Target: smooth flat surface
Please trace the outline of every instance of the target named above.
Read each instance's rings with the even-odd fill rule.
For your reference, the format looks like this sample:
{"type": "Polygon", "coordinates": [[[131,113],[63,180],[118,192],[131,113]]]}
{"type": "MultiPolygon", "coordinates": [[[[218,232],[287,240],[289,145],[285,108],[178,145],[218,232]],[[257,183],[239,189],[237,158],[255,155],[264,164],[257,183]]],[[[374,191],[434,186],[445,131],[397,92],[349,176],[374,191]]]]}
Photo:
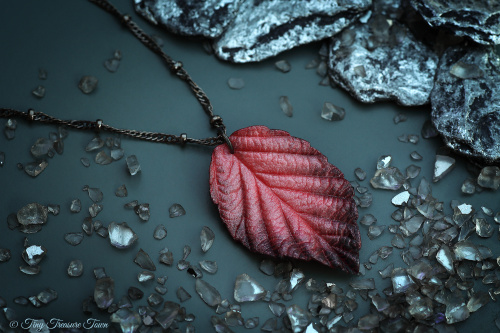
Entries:
{"type": "MultiPolygon", "coordinates": [[[[219,271],[214,275],[205,273],[203,278],[217,288],[223,297],[234,303],[232,293],[236,276],[245,272],[272,291],[278,279],[264,275],[259,271],[260,255],[253,254],[231,240],[209,196],[208,171],[212,148],[197,146],[169,146],[121,138],[125,156],[136,155],[143,169],[139,175],[129,176],[124,159],[105,166],[93,163],[94,153],[85,153],[84,148],[95,134],[70,130],[63,154],[50,159],[48,168],[35,179],[18,170],[15,164],[31,162],[30,147],[40,137],[47,137],[56,127],[18,121],[15,139],[10,141],[0,134],[0,149],[7,156],[0,173],[0,247],[11,249],[13,259],[0,265],[0,294],[16,312],[19,321],[33,317],[58,318],[68,322],[82,322],[88,318],[81,311],[82,301],[92,295],[95,282],[94,267],[105,267],[107,274],[115,280],[115,303],[125,295],[129,286],[137,286],[145,292],[145,298],[133,305],[146,305],[146,299],[157,283],[139,284],[136,277],[142,269],[132,262],[140,247],[149,253],[157,267],[156,276],[168,275],[166,300],[178,302],[174,292],[182,285],[193,297],[183,305],[188,313],[194,313],[197,332],[211,332],[210,318],[216,312],[202,302],[194,290],[194,279],[185,272],[158,263],[158,251],[167,246],[174,254],[175,264],[181,257],[184,244],[192,247],[188,261],[217,260],[219,271]],[[63,240],[64,233],[79,231],[92,201],[82,189],[84,185],[100,188],[104,194],[103,210],[97,217],[106,226],[112,221],[128,223],[140,237],[134,246],[126,250],[116,250],[108,241],[94,234],[74,248],[63,240]],[[49,215],[48,222],[39,233],[31,235],[9,230],[5,222],[8,215],[31,202],[61,205],[61,213],[57,216],[49,215]],[[23,241],[27,235],[30,244],[44,245],[48,250],[38,276],[28,276],[18,271],[22,261],[23,241]],[[14,297],[35,295],[49,286],[60,294],[58,300],[39,309],[13,304],[14,297]],[[133,200],[151,204],[151,219],[145,223],[122,205],[133,200]],[[216,234],[214,246],[205,255],[200,248],[199,234],[203,226],[209,226],[216,234]],[[68,278],[66,270],[71,259],[82,259],[85,273],[79,278],[68,278]],[[178,202],[187,210],[187,215],[174,219],[168,218],[168,207],[178,202]],[[169,235],[160,242],[152,237],[157,224],[165,224],[169,235]],[[76,198],[82,200],[82,213],[70,213],[69,203],[76,198]],[[123,183],[128,187],[128,198],[117,198],[113,192],[123,183]],[[81,157],[92,159],[91,166],[86,169],[80,162],[81,157]]],[[[157,56],[143,46],[111,16],[87,1],[7,1],[0,12],[0,105],[23,110],[32,108],[63,119],[101,120],[117,127],[177,134],[185,132],[191,137],[200,138],[214,135],[201,108],[184,83],[170,74],[157,56]],[[76,87],[82,75],[95,75],[99,80],[98,90],[86,96],[76,87]],[[121,50],[123,57],[117,73],[109,73],[102,63],[112,56],[115,49],[121,50]],[[39,100],[30,93],[40,84],[46,87],[46,96],[39,100]],[[38,80],[38,68],[48,71],[48,80],[38,80]]],[[[261,63],[241,65],[224,63],[205,53],[200,41],[189,41],[154,29],[134,13],[130,1],[115,1],[120,10],[129,13],[147,31],[158,35],[164,40],[166,52],[175,59],[182,61],[186,69],[212,100],[216,113],[222,116],[230,133],[240,128],[258,124],[281,129],[308,141],[344,173],[349,180],[355,180],[354,169],[359,166],[369,174],[361,185],[369,187],[373,197],[373,206],[360,210],[360,217],[368,213],[375,215],[380,225],[396,224],[390,217],[395,208],[390,201],[397,192],[372,189],[369,184],[380,155],[393,155],[393,165],[403,170],[412,163],[422,167],[421,175],[431,181],[436,150],[443,145],[439,139],[421,140],[416,144],[398,142],[397,137],[402,134],[419,134],[424,121],[429,118],[430,107],[403,108],[390,103],[364,105],[354,100],[344,91],[318,85],[321,78],[312,70],[303,69],[317,55],[320,45],[316,44],[290,51],[261,63]],[[340,122],[329,122],[319,117],[323,103],[327,101],[344,108],[347,116],[340,122]],[[286,117],[279,107],[279,98],[288,95],[294,109],[293,118],[286,117]],[[246,84],[242,90],[232,90],[226,85],[229,77],[242,77],[246,84]],[[274,67],[274,61],[287,59],[292,66],[292,71],[284,75],[274,67]],[[395,126],[392,118],[403,112],[409,119],[395,126]],[[413,162],[409,156],[414,149],[424,157],[420,162],[413,162]]],[[[484,191],[471,197],[460,193],[460,185],[468,176],[463,159],[458,159],[454,170],[433,187],[433,195],[445,205],[446,212],[450,214],[449,201],[455,199],[470,203],[478,210],[482,205],[500,211],[499,192],[484,191]]],[[[347,287],[351,276],[314,263],[294,262],[307,276],[347,287]]],[[[494,320],[498,315],[497,303],[492,302],[456,327],[462,332],[475,332],[479,322],[482,330],[494,329],[494,320]]],[[[379,247],[390,244],[392,235],[386,230],[382,236],[372,241],[366,236],[367,228],[360,226],[363,244],[359,257],[362,264],[379,247]]],[[[379,261],[364,277],[375,277],[378,292],[389,286],[390,280],[381,280],[377,272],[391,262],[405,267],[396,249],[388,259],[379,261]]],[[[242,304],[243,318],[259,316],[261,324],[273,316],[266,303],[242,304]]],[[[286,305],[295,304],[307,309],[308,294],[303,286],[286,305]]],[[[480,242],[492,247],[495,259],[499,254],[497,229],[491,238],[480,242]]],[[[368,313],[368,305],[358,297],[359,307],[355,312],[355,318],[368,313]]],[[[92,317],[109,323],[109,316],[93,307],[92,317]]],[[[250,331],[243,328],[233,328],[237,332],[250,331]]]]}

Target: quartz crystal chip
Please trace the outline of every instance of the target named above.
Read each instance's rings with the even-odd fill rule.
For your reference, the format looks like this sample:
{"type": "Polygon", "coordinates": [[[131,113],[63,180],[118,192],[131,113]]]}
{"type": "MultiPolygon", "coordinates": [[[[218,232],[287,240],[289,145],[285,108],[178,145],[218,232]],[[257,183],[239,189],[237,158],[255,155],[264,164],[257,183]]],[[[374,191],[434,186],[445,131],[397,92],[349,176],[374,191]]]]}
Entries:
{"type": "Polygon", "coordinates": [[[227,312],[226,311],[224,318],[225,321],[228,326],[242,326],[244,325],[244,321],[241,315],[241,312],[237,310],[231,310],[227,312]]]}
{"type": "Polygon", "coordinates": [[[234,299],[238,302],[243,302],[256,301],[263,298],[266,294],[266,290],[255,280],[248,275],[244,273],[245,274],[237,275],[234,288],[234,299]]]}
{"type": "Polygon", "coordinates": [[[37,225],[41,225],[47,223],[48,211],[47,207],[41,205],[37,203],[31,203],[21,208],[18,212],[16,216],[17,218],[17,222],[24,226],[37,225]]]}
{"type": "Polygon", "coordinates": [[[163,252],[165,251],[160,252],[160,256],[159,259],[160,263],[162,263],[169,266],[172,265],[174,260],[172,252],[167,250],[167,251],[163,252]]]}
{"type": "Polygon", "coordinates": [[[477,182],[481,187],[496,190],[500,187],[500,168],[496,166],[487,166],[482,169],[477,179],[477,182]]]}
{"type": "Polygon", "coordinates": [[[480,261],[483,259],[481,254],[477,247],[471,242],[464,240],[466,241],[461,241],[456,243],[453,248],[453,251],[457,260],[461,260],[480,261]]]}
{"type": "Polygon", "coordinates": [[[277,317],[281,317],[284,312],[285,312],[286,308],[286,306],[285,305],[281,303],[278,303],[271,301],[268,304],[269,308],[273,314],[277,317]]]}
{"type": "Polygon", "coordinates": [[[111,149],[110,154],[111,158],[116,161],[122,159],[124,155],[124,150],[121,148],[111,149]]]}
{"type": "Polygon", "coordinates": [[[269,332],[273,332],[276,330],[277,326],[277,322],[276,318],[269,318],[269,319],[265,321],[261,328],[262,331],[269,332]]]}
{"type": "Polygon", "coordinates": [[[104,267],[96,267],[98,268],[94,268],[93,272],[96,279],[99,279],[107,277],[107,275],[105,271],[104,267]]]}
{"type": "Polygon", "coordinates": [[[391,277],[393,288],[395,294],[406,293],[410,287],[414,286],[415,282],[407,275],[406,271],[402,268],[396,268],[391,272],[391,277]]]}
{"type": "Polygon", "coordinates": [[[234,333],[229,327],[223,320],[216,316],[212,316],[211,318],[211,322],[214,329],[216,333],[234,333]]]}
{"type": "Polygon", "coordinates": [[[330,121],[339,121],[344,119],[345,117],[345,111],[344,109],[329,102],[325,102],[322,109],[321,116],[324,119],[330,121]]]}
{"type": "Polygon", "coordinates": [[[467,304],[467,307],[470,313],[475,312],[488,303],[489,303],[490,299],[488,293],[481,291],[476,291],[469,300],[467,304]]]}
{"type": "Polygon", "coordinates": [[[167,231],[164,225],[161,224],[157,226],[154,231],[153,236],[155,239],[160,240],[164,239],[167,235],[167,231]]]}
{"type": "Polygon", "coordinates": [[[73,213],[77,213],[81,211],[81,201],[78,199],[73,199],[70,205],[70,211],[73,213]]]}
{"type": "Polygon", "coordinates": [[[143,283],[154,279],[155,276],[154,273],[147,271],[143,271],[138,274],[137,278],[140,283],[143,283]]]}
{"type": "Polygon", "coordinates": [[[474,179],[468,178],[462,183],[461,189],[462,193],[467,194],[474,194],[476,190],[476,182],[474,179]]]}
{"type": "Polygon", "coordinates": [[[391,190],[398,190],[403,184],[405,180],[404,176],[398,168],[392,167],[378,169],[375,173],[374,177],[370,180],[370,184],[375,188],[391,190]]]}
{"type": "Polygon", "coordinates": [[[492,236],[494,231],[493,227],[490,224],[486,219],[482,218],[474,218],[474,220],[476,227],[476,234],[480,237],[484,238],[488,238],[492,236]]]}
{"type": "Polygon", "coordinates": [[[286,96],[280,96],[279,101],[280,107],[286,116],[291,117],[293,116],[293,108],[289,101],[289,98],[286,96]]]}
{"type": "Polygon", "coordinates": [[[18,298],[17,296],[14,300],[13,299],[14,303],[21,305],[27,305],[29,304],[29,300],[26,297],[20,296],[18,298]]]}
{"type": "Polygon", "coordinates": [[[241,78],[229,78],[227,82],[228,86],[232,89],[237,90],[244,88],[245,84],[243,79],[241,78]]]}
{"type": "Polygon", "coordinates": [[[45,170],[48,165],[48,162],[44,160],[40,160],[42,161],[39,161],[28,163],[24,166],[24,170],[29,176],[34,177],[38,176],[39,174],[45,170]]]}
{"type": "Polygon", "coordinates": [[[376,314],[369,314],[360,318],[358,322],[358,328],[361,330],[366,330],[366,331],[378,329],[380,322],[379,316],[376,314]]]}
{"type": "Polygon", "coordinates": [[[185,209],[179,204],[175,203],[169,209],[169,214],[170,218],[173,218],[185,215],[186,213],[185,209]]]}
{"type": "Polygon", "coordinates": [[[252,317],[247,319],[244,324],[244,327],[248,329],[256,328],[259,324],[259,317],[252,317]]]}
{"type": "Polygon", "coordinates": [[[373,278],[368,278],[370,279],[363,279],[351,280],[349,283],[349,284],[353,289],[358,290],[371,290],[375,289],[375,282],[373,278]]]}
{"type": "Polygon", "coordinates": [[[142,268],[147,270],[154,271],[156,270],[156,267],[151,259],[147,253],[141,248],[138,252],[134,260],[134,262],[142,268]]]}
{"type": "Polygon", "coordinates": [[[419,141],[419,136],[415,134],[409,134],[408,137],[408,142],[415,144],[417,144],[419,141]]]}
{"type": "Polygon", "coordinates": [[[159,323],[161,327],[165,330],[169,328],[173,323],[178,315],[181,309],[179,304],[170,301],[166,301],[163,306],[163,309],[158,312],[155,317],[155,321],[159,323]]]}
{"type": "Polygon", "coordinates": [[[128,192],[126,186],[124,185],[122,185],[116,189],[115,194],[118,197],[126,197],[128,196],[128,192]]]}
{"type": "Polygon", "coordinates": [[[128,226],[126,222],[119,223],[111,222],[108,226],[108,230],[110,242],[111,245],[119,249],[129,248],[138,238],[137,234],[128,226]]]}
{"type": "Polygon", "coordinates": [[[82,232],[72,232],[70,233],[66,233],[64,236],[65,241],[69,244],[75,246],[79,245],[82,241],[84,237],[84,233],[82,232]]]}
{"type": "Polygon", "coordinates": [[[275,67],[282,72],[285,73],[289,72],[291,70],[291,66],[289,62],[285,60],[280,60],[276,62],[275,63],[275,67]]]}
{"type": "Polygon", "coordinates": [[[100,165],[106,165],[110,164],[113,160],[109,155],[107,155],[105,151],[101,151],[95,155],[95,162],[100,165]]]}
{"type": "Polygon", "coordinates": [[[412,160],[419,161],[423,159],[421,155],[416,151],[413,151],[410,155],[410,157],[412,160]]]}
{"type": "Polygon", "coordinates": [[[368,232],[368,236],[370,240],[372,240],[378,237],[382,234],[385,229],[385,225],[379,226],[373,226],[373,225],[369,227],[368,232]]]}
{"type": "Polygon", "coordinates": [[[45,247],[37,245],[32,245],[27,247],[26,247],[22,254],[22,257],[25,262],[30,266],[35,266],[39,264],[41,260],[46,256],[47,250],[45,247]]]}
{"type": "Polygon", "coordinates": [[[102,201],[103,197],[103,194],[101,190],[97,188],[87,188],[88,194],[90,198],[93,202],[98,202],[102,201]]]}
{"type": "Polygon", "coordinates": [[[448,246],[443,244],[439,250],[436,255],[436,259],[438,263],[439,263],[445,268],[448,273],[453,274],[455,273],[453,258],[453,254],[449,248],[448,246]]]}
{"type": "Polygon", "coordinates": [[[399,234],[395,234],[392,240],[391,241],[391,245],[399,249],[402,249],[406,247],[406,244],[403,237],[399,234]]]}
{"type": "Polygon", "coordinates": [[[78,86],[79,89],[85,94],[89,94],[91,93],[97,88],[98,80],[96,77],[92,76],[83,76],[80,80],[78,86]]]}
{"type": "Polygon", "coordinates": [[[216,273],[218,268],[217,263],[216,261],[210,261],[204,260],[199,262],[201,268],[207,272],[211,274],[215,274],[216,273]]]}
{"type": "Polygon", "coordinates": [[[454,168],[455,164],[455,160],[451,157],[443,155],[436,155],[436,158],[434,166],[433,182],[436,182],[440,180],[446,175],[454,168]]]}
{"type": "Polygon", "coordinates": [[[89,167],[90,165],[90,160],[88,158],[84,157],[83,156],[80,160],[83,166],[85,167],[89,167]]]}
{"type": "Polygon", "coordinates": [[[143,204],[139,204],[134,207],[134,211],[139,217],[142,221],[148,221],[150,217],[150,211],[149,204],[147,203],[141,203],[143,204]]]}
{"type": "Polygon", "coordinates": [[[205,226],[204,226],[200,234],[201,248],[203,252],[207,252],[212,246],[215,238],[215,234],[213,232],[209,227],[205,226]]]}
{"type": "Polygon", "coordinates": [[[38,72],[38,78],[41,80],[46,80],[48,75],[47,71],[44,69],[40,68],[38,72]]]}
{"type": "Polygon", "coordinates": [[[54,154],[53,143],[52,141],[46,138],[39,138],[32,146],[30,150],[31,154],[36,158],[41,158],[46,156],[50,154],[54,154]]]}
{"type": "Polygon", "coordinates": [[[72,260],[69,264],[67,271],[68,275],[72,277],[78,277],[82,275],[83,273],[83,265],[82,261],[77,259],[78,260],[72,260]]]}
{"type": "MultiPolygon", "coordinates": [[[[196,266],[190,265],[188,261],[187,263],[188,265],[187,269],[187,273],[189,274],[195,278],[199,278],[203,277],[203,272],[196,266]]],[[[183,261],[182,259],[181,261],[183,261]]]]}
{"type": "Polygon", "coordinates": [[[404,191],[393,197],[393,198],[391,201],[393,205],[398,206],[406,205],[407,204],[409,199],[410,199],[410,194],[408,191],[404,191]]]}
{"type": "Polygon", "coordinates": [[[286,310],[287,314],[290,321],[291,327],[292,332],[297,333],[304,332],[304,331],[310,323],[312,321],[308,312],[302,309],[298,305],[294,305],[289,306],[286,310]]]}
{"type": "Polygon", "coordinates": [[[39,293],[36,297],[41,303],[46,304],[47,304],[57,299],[58,298],[58,294],[55,290],[48,288],[39,293]]]}
{"type": "Polygon", "coordinates": [[[44,97],[45,95],[46,90],[44,86],[40,85],[39,84],[32,92],[32,94],[36,97],[40,99],[44,97]]]}
{"type": "Polygon", "coordinates": [[[183,287],[179,287],[176,292],[176,295],[180,302],[184,302],[190,299],[191,297],[191,296],[183,287]]]}
{"type": "Polygon", "coordinates": [[[143,298],[144,294],[144,292],[138,288],[131,286],[128,290],[128,297],[132,300],[138,300],[143,298]]]}
{"type": "Polygon", "coordinates": [[[259,267],[260,271],[269,276],[272,276],[274,273],[275,268],[276,264],[272,260],[268,259],[263,259],[261,262],[259,267]]]}
{"type": "Polygon", "coordinates": [[[354,170],[355,176],[356,176],[358,180],[363,181],[366,177],[366,173],[363,169],[359,168],[357,168],[354,170]]]}
{"type": "Polygon", "coordinates": [[[96,136],[88,143],[85,149],[85,151],[90,152],[97,150],[103,147],[105,143],[100,137],[96,136]]]}
{"type": "Polygon", "coordinates": [[[23,273],[29,275],[34,275],[39,274],[40,270],[40,266],[19,266],[19,270],[23,273]]]}
{"type": "Polygon", "coordinates": [[[365,193],[359,197],[359,207],[363,208],[367,208],[368,207],[372,204],[373,198],[372,194],[370,193],[365,193]]]}
{"type": "Polygon", "coordinates": [[[106,309],[113,303],[114,297],[114,280],[109,277],[105,277],[97,280],[94,289],[94,300],[96,304],[99,309],[106,309]]]}
{"type": "Polygon", "coordinates": [[[397,124],[401,122],[405,122],[407,120],[407,116],[404,114],[400,113],[396,115],[393,119],[394,123],[397,124]]]}
{"type": "Polygon", "coordinates": [[[160,305],[164,300],[162,296],[158,294],[154,293],[152,293],[147,297],[147,301],[150,306],[152,307],[156,307],[160,305]]]}
{"type": "Polygon", "coordinates": [[[479,67],[474,64],[470,64],[462,62],[463,61],[459,61],[450,67],[450,74],[458,78],[463,79],[475,79],[480,78],[484,76],[484,71],[482,71],[479,67]]]}
{"type": "Polygon", "coordinates": [[[406,168],[406,174],[407,178],[411,179],[415,178],[420,174],[421,168],[422,167],[417,166],[412,164],[406,168]]]}
{"type": "Polygon", "coordinates": [[[452,294],[448,294],[446,298],[446,310],[445,315],[447,324],[452,324],[466,320],[470,315],[470,313],[462,296],[456,293],[452,294]]]}
{"type": "Polygon", "coordinates": [[[395,264],[391,263],[382,270],[379,271],[379,273],[382,278],[383,279],[391,277],[393,269],[394,269],[394,265],[395,264]]]}
{"type": "Polygon", "coordinates": [[[134,176],[135,175],[139,172],[141,171],[141,167],[136,156],[135,155],[131,155],[126,158],[126,161],[127,165],[130,175],[134,176]]]}
{"type": "Polygon", "coordinates": [[[0,249],[0,262],[6,262],[10,260],[11,256],[11,251],[9,249],[1,248],[0,249]]]}
{"type": "Polygon", "coordinates": [[[109,72],[113,73],[117,71],[119,67],[120,63],[119,59],[112,58],[104,61],[104,66],[109,72]]]}
{"type": "Polygon", "coordinates": [[[138,313],[125,308],[121,308],[115,312],[110,316],[110,321],[114,323],[118,323],[120,326],[121,332],[136,332],[141,325],[142,321],[140,316],[138,313]]]}
{"type": "Polygon", "coordinates": [[[195,286],[196,291],[202,300],[208,305],[212,307],[214,307],[220,304],[222,300],[219,292],[211,285],[207,282],[201,279],[196,279],[195,286]]]}
{"type": "Polygon", "coordinates": [[[365,214],[360,220],[360,224],[367,226],[371,226],[373,224],[377,222],[377,219],[371,214],[365,214]]]}
{"type": "Polygon", "coordinates": [[[92,218],[95,218],[103,209],[103,205],[98,204],[94,203],[89,207],[89,213],[92,218]]]}

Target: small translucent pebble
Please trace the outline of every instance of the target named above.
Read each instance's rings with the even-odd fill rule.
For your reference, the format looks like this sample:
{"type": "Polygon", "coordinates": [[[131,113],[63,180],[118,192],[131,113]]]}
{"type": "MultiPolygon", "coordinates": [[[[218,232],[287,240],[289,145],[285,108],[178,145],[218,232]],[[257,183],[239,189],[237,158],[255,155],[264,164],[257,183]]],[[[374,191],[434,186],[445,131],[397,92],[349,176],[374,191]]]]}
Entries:
{"type": "Polygon", "coordinates": [[[228,86],[232,89],[237,90],[244,88],[245,84],[243,79],[241,78],[229,78],[227,82],[228,86]]]}
{"type": "Polygon", "coordinates": [[[186,213],[186,212],[183,207],[179,204],[175,203],[169,209],[169,215],[172,219],[173,218],[185,215],[186,213]]]}
{"type": "Polygon", "coordinates": [[[203,252],[207,252],[212,246],[215,238],[215,234],[213,232],[209,227],[205,226],[204,226],[200,234],[201,248],[203,252]]]}
{"type": "Polygon", "coordinates": [[[399,113],[401,114],[396,115],[393,119],[394,123],[397,124],[401,122],[403,122],[407,120],[407,116],[403,114],[399,113]]]}
{"type": "Polygon", "coordinates": [[[85,167],[89,167],[90,165],[90,160],[88,158],[84,157],[83,156],[80,160],[83,166],[85,167]]]}
{"type": "Polygon", "coordinates": [[[339,121],[344,119],[345,117],[345,111],[344,109],[333,104],[329,102],[325,102],[322,109],[321,117],[326,120],[333,121],[339,121]]]}
{"type": "Polygon", "coordinates": [[[83,76],[80,81],[78,85],[79,89],[84,93],[86,94],[90,94],[92,92],[96,89],[98,83],[98,79],[96,77],[92,76],[83,76]]]}
{"type": "Polygon", "coordinates": [[[115,194],[118,197],[127,197],[128,193],[127,189],[125,185],[122,185],[116,189],[115,194]]]}
{"type": "Polygon", "coordinates": [[[95,162],[100,165],[105,165],[110,164],[113,160],[112,158],[103,151],[100,151],[95,157],[95,162]]]}
{"type": "Polygon", "coordinates": [[[36,97],[42,99],[45,95],[46,90],[44,86],[40,85],[32,91],[32,94],[36,97]]]}
{"type": "Polygon", "coordinates": [[[280,106],[280,107],[286,116],[291,117],[293,116],[293,108],[289,101],[289,98],[286,96],[281,96],[279,100],[280,106]]]}
{"type": "Polygon", "coordinates": [[[422,160],[422,156],[416,151],[413,151],[410,155],[411,159],[417,161],[418,161],[422,160]]]}
{"type": "Polygon", "coordinates": [[[284,60],[280,60],[280,61],[275,62],[275,67],[282,72],[285,73],[289,72],[291,70],[291,66],[288,61],[284,60]]]}
{"type": "Polygon", "coordinates": [[[136,156],[135,155],[131,155],[126,158],[126,160],[127,166],[130,174],[133,176],[137,174],[137,173],[141,171],[141,167],[136,156]]]}

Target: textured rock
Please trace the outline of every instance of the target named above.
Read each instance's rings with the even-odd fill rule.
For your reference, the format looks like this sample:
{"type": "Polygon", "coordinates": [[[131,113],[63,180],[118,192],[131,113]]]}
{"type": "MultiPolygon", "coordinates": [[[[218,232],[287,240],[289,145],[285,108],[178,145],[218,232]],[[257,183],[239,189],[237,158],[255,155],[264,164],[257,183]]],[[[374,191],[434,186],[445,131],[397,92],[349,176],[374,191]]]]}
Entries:
{"type": "Polygon", "coordinates": [[[176,0],[134,0],[135,10],[155,25],[160,25],[175,33],[191,36],[201,36],[210,38],[214,38],[220,36],[224,29],[234,18],[237,10],[243,0],[205,0],[203,1],[191,0],[180,1],[176,0]]]}
{"type": "Polygon", "coordinates": [[[474,158],[479,158],[487,162],[500,162],[500,59],[492,47],[469,47],[453,47],[448,49],[441,58],[436,78],[436,84],[431,94],[432,114],[432,121],[438,131],[443,137],[447,145],[458,152],[474,158]]]}
{"type": "Polygon", "coordinates": [[[345,1],[335,0],[329,1],[299,0],[293,1],[271,0],[264,1],[256,0],[247,0],[242,3],[234,21],[228,25],[227,29],[214,44],[215,53],[221,59],[239,63],[259,61],[294,47],[329,37],[339,32],[358,18],[371,4],[371,0],[359,0],[345,1]]]}
{"type": "Polygon", "coordinates": [[[478,43],[485,44],[500,44],[500,2],[496,0],[484,0],[480,1],[472,0],[410,0],[411,4],[424,18],[431,26],[447,28],[459,36],[466,36],[478,43]]]}
{"type": "Polygon", "coordinates": [[[332,38],[330,46],[330,57],[329,61],[330,77],[353,96],[362,102],[369,103],[385,100],[395,100],[400,104],[409,106],[427,104],[434,82],[434,77],[439,57],[427,46],[416,39],[407,27],[391,19],[393,15],[388,11],[381,11],[386,14],[374,13],[366,24],[359,22],[332,38]]]}

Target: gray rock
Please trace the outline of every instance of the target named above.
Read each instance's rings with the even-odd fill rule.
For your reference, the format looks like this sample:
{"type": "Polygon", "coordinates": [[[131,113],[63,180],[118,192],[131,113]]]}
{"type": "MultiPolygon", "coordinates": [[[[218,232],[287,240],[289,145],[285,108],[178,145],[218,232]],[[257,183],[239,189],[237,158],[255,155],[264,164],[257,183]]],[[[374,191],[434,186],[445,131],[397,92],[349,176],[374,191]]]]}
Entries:
{"type": "Polygon", "coordinates": [[[447,145],[458,152],[467,156],[481,159],[490,163],[500,161],[500,58],[494,51],[493,47],[474,47],[470,45],[466,47],[453,47],[448,49],[441,58],[434,88],[431,94],[432,116],[432,121],[437,130],[443,137],[447,145]],[[477,73],[482,72],[480,76],[474,75],[469,80],[461,77],[471,77],[471,72],[477,73]],[[461,66],[465,63],[469,66],[461,66]]]}
{"type": "Polygon", "coordinates": [[[469,0],[411,0],[410,3],[423,17],[431,26],[447,28],[459,36],[466,36],[478,43],[483,44],[500,44],[500,2],[493,0],[485,0],[481,1],[469,0]]]}
{"type": "Polygon", "coordinates": [[[176,0],[134,0],[135,10],[153,24],[162,26],[172,32],[184,35],[193,36],[201,36],[210,38],[214,38],[220,36],[224,29],[234,18],[242,0],[231,1],[229,0],[205,0],[203,1],[191,0],[180,1],[176,0]]]}
{"type": "Polygon", "coordinates": [[[228,25],[226,30],[214,43],[215,54],[221,59],[239,63],[244,63],[262,60],[294,47],[329,37],[339,32],[358,18],[371,6],[371,0],[360,0],[344,1],[334,0],[330,1],[298,0],[293,1],[271,0],[264,1],[256,0],[244,0],[241,5],[234,21],[228,25]]]}
{"type": "Polygon", "coordinates": [[[394,100],[400,104],[408,106],[427,104],[434,82],[434,77],[438,62],[438,56],[427,46],[416,39],[407,27],[396,21],[389,21],[390,16],[374,13],[367,24],[357,23],[331,39],[329,65],[331,79],[349,92],[352,96],[365,103],[387,100],[394,100]]]}

